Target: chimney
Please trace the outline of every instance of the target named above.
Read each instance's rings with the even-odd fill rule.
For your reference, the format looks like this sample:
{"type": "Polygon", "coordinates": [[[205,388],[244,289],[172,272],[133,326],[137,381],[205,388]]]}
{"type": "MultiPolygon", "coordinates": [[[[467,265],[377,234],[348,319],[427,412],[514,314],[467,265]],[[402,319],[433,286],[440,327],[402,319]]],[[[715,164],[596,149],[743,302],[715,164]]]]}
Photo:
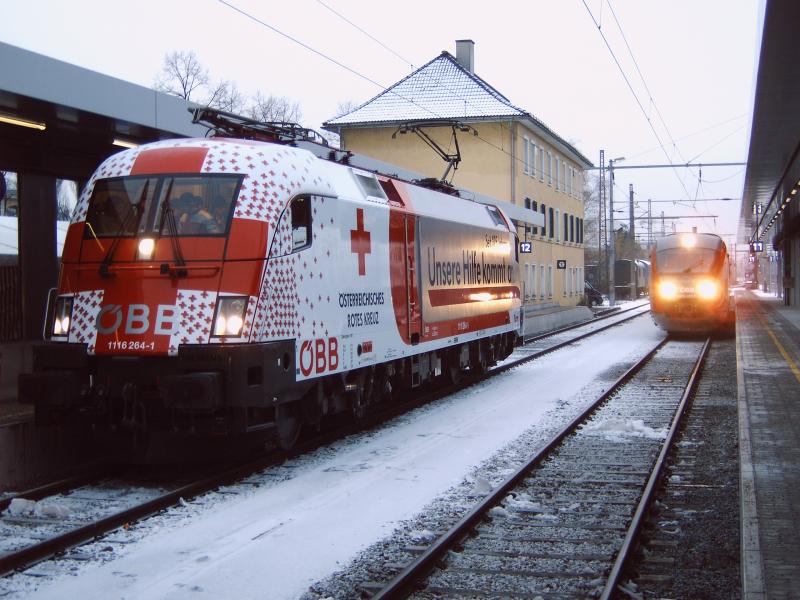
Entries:
{"type": "Polygon", "coordinates": [[[471,74],[474,74],[474,41],[469,39],[462,40],[456,40],[456,59],[459,64],[471,74]]]}

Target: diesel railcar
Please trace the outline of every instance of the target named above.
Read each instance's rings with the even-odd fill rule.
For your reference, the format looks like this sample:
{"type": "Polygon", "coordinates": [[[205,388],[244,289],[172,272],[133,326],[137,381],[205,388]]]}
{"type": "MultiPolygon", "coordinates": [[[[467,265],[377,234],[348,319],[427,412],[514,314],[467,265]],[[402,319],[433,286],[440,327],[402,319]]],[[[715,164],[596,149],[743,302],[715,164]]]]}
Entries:
{"type": "Polygon", "coordinates": [[[682,333],[705,332],[732,327],[735,322],[735,311],[733,298],[729,285],[729,258],[725,243],[718,235],[692,232],[674,234],[658,239],[651,253],[651,314],[657,325],[670,332],[682,333]]]}
{"type": "Polygon", "coordinates": [[[520,327],[520,280],[515,227],[500,208],[353,167],[332,151],[329,159],[291,144],[223,137],[159,141],[113,155],[100,165],[81,194],[66,237],[57,287],[51,293],[46,320],[46,342],[34,348],[34,372],[20,376],[20,399],[35,404],[39,422],[90,421],[95,428],[114,433],[227,434],[274,430],[282,446],[292,445],[302,424],[318,426],[323,416],[343,411],[361,415],[368,404],[441,376],[457,380],[464,371],[481,371],[511,353],[520,327]]]}

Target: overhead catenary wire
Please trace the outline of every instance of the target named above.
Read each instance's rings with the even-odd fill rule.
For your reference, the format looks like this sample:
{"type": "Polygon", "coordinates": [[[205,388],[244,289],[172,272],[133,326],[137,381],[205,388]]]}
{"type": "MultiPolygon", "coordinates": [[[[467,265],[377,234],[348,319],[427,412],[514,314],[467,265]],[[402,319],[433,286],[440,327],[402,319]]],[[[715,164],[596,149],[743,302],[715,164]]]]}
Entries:
{"type": "MultiPolygon", "coordinates": [[[[600,25],[585,0],[582,1],[590,17],[597,27],[598,31],[613,59],[624,80],[647,122],[652,132],[663,152],[670,164],[674,163],[673,162],[662,141],[650,117],[644,107],[641,101],[611,46],[600,25]]],[[[685,192],[688,199],[690,194],[684,182],[678,174],[676,169],[672,169],[685,192]]]]}
{"type": "MultiPolygon", "coordinates": [[[[367,76],[305,43],[273,26],[259,18],[236,6],[227,0],[218,0],[218,2],[262,26],[267,28],[281,36],[339,67],[374,85],[385,92],[389,92],[431,114],[435,119],[447,119],[429,108],[367,76]]],[[[482,142],[518,162],[523,163],[521,159],[494,143],[479,135],[475,136],[482,142]]],[[[431,78],[444,88],[449,89],[439,82],[435,78],[431,78]]],[[[455,95],[459,96],[454,91],[448,90],[455,95]]],[[[463,99],[468,103],[468,99],[463,99]]]]}
{"type": "Polygon", "coordinates": [[[684,162],[692,162],[685,160],[659,108],[652,93],[649,88],[632,50],[628,42],[627,38],[614,10],[610,0],[606,0],[614,20],[619,30],[626,47],[644,87],[664,129],[669,137],[673,147],[684,162]]]}
{"type": "MultiPolygon", "coordinates": [[[[746,113],[741,114],[711,125],[704,128],[679,137],[677,141],[682,141],[694,136],[701,134],[734,121],[744,118],[748,116],[746,113]]],[[[659,150],[659,147],[653,147],[628,156],[628,160],[635,159],[650,153],[655,150],[659,150]]],[[[744,126],[738,128],[734,133],[740,131],[744,126]]],[[[726,139],[733,134],[728,134],[724,139],[726,139]]],[[[712,148],[708,148],[702,152],[704,153],[712,148]]]]}
{"type": "Polygon", "coordinates": [[[415,68],[414,64],[378,39],[361,27],[343,15],[321,0],[316,0],[319,4],[346,22],[369,38],[389,52],[402,61],[407,64],[413,69],[415,68]]]}
{"type": "MultiPolygon", "coordinates": [[[[227,0],[217,0],[222,4],[234,11],[296,44],[339,67],[376,86],[384,92],[389,92],[423,110],[436,119],[446,119],[441,115],[424,105],[417,102],[390,88],[370,77],[300,40],[295,37],[284,32],[261,19],[236,6],[227,0]]],[[[413,67],[413,64],[401,55],[349,19],[320,0],[317,0],[321,5],[399,58],[413,67]]],[[[504,154],[520,164],[524,164],[523,159],[502,147],[478,134],[477,139],[495,150],[504,154]]],[[[655,136],[677,175],[674,166],[659,137],[648,117],[648,122],[655,136]]],[[[435,77],[429,76],[429,80],[458,97],[458,93],[450,89],[435,77]]],[[[643,113],[647,116],[634,91],[631,89],[643,113]]],[[[682,180],[678,178],[689,198],[688,190],[682,180]]],[[[469,100],[464,98],[465,104],[470,104],[469,100]]]]}

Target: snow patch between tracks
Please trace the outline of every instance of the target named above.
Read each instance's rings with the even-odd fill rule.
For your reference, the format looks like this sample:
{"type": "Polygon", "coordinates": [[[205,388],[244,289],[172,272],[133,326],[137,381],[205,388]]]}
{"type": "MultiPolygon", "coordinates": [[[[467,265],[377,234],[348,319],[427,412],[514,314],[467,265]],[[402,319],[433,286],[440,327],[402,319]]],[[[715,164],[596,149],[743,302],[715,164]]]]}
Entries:
{"type": "Polygon", "coordinates": [[[665,439],[667,434],[666,428],[656,430],[644,424],[643,420],[639,419],[635,420],[610,419],[602,422],[590,424],[583,428],[583,432],[589,435],[600,435],[611,441],[621,441],[626,437],[641,437],[651,439],[665,439]]]}

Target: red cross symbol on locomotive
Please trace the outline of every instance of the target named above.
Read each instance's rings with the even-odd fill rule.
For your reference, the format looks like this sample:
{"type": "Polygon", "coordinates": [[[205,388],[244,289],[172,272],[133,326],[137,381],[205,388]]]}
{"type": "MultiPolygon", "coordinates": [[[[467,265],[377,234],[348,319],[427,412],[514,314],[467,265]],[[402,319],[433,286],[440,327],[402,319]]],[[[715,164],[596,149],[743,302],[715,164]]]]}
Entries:
{"type": "Polygon", "coordinates": [[[357,208],[357,224],[356,229],[350,231],[351,243],[351,252],[358,254],[358,266],[359,276],[364,276],[366,273],[366,263],[365,265],[366,254],[371,253],[371,236],[369,232],[364,229],[364,212],[362,208],[357,208]]]}

